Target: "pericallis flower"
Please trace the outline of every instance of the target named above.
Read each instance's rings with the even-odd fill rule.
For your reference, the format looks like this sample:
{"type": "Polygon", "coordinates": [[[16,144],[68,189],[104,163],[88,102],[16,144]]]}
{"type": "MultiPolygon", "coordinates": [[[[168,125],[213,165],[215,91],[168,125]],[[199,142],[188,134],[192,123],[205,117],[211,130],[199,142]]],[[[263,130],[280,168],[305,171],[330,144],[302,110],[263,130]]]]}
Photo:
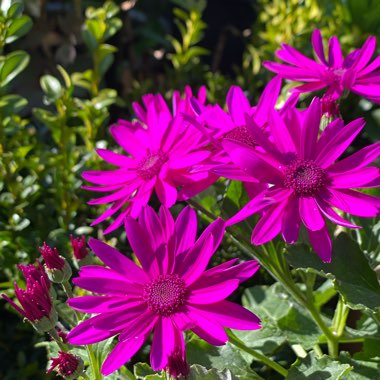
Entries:
{"type": "Polygon", "coordinates": [[[329,39],[328,54],[328,58],[326,59],[320,30],[316,29],[312,34],[312,45],[317,57],[317,61],[307,57],[292,47],[286,44],[281,44],[282,50],[276,51],[276,56],[288,64],[265,61],[263,64],[267,69],[276,73],[286,79],[307,83],[297,87],[293,90],[300,92],[309,92],[318,90],[328,87],[327,95],[332,95],[336,100],[340,97],[345,89],[371,100],[376,103],[380,104],[380,70],[376,70],[380,67],[380,57],[378,56],[374,61],[368,64],[376,48],[376,38],[372,36],[368,38],[361,48],[355,50],[343,58],[341,48],[338,39],[334,36],[329,39]]]}
{"type": "MultiPolygon", "coordinates": [[[[120,167],[116,170],[104,171],[88,171],[83,173],[83,178],[100,186],[84,186],[85,189],[100,192],[111,192],[113,193],[90,201],[89,204],[94,205],[111,203],[110,207],[98,218],[91,225],[95,225],[119,212],[118,216],[104,232],[108,233],[119,227],[127,215],[136,218],[139,214],[143,206],[147,204],[154,190],[161,204],[169,208],[178,200],[187,199],[208,187],[218,178],[207,170],[203,169],[201,164],[211,155],[206,146],[207,142],[201,132],[183,119],[182,114],[194,114],[189,103],[191,91],[188,87],[183,100],[176,91],[173,96],[173,115],[170,111],[161,95],[143,95],[144,108],[137,103],[133,103],[134,111],[139,119],[132,122],[121,120],[109,129],[115,141],[130,155],[124,155],[104,149],[98,149],[97,154],[110,164],[120,167]]],[[[204,90],[197,97],[202,104],[205,99],[204,90]]]]}
{"type": "Polygon", "coordinates": [[[131,358],[139,349],[153,330],[153,336],[150,359],[153,370],[166,369],[174,376],[187,374],[184,337],[183,332],[189,329],[212,345],[223,345],[229,339],[223,327],[245,330],[259,328],[259,318],[241,306],[225,300],[244,281],[252,276],[259,267],[257,261],[249,261],[235,265],[238,259],[231,260],[206,271],[209,261],[222,239],[224,232],[224,223],[220,218],[207,227],[200,237],[196,240],[197,223],[195,211],[188,207],[181,212],[175,222],[166,207],[162,207],[158,216],[151,207],[145,207],[137,221],[130,217],[126,217],[125,228],[129,242],[140,263],[141,267],[115,249],[96,239],[90,239],[89,244],[93,251],[108,267],[96,266],[85,266],[80,269],[80,276],[72,281],[75,285],[101,295],[85,296],[69,299],[68,304],[78,311],[97,315],[81,323],[68,334],[68,343],[76,345],[93,344],[118,334],[118,342],[102,365],[102,374],[107,375],[115,371],[131,358]]]}
{"type": "Polygon", "coordinates": [[[84,366],[83,360],[79,357],[70,353],[66,352],[60,351],[57,358],[51,358],[51,365],[47,372],[48,373],[52,372],[53,370],[57,372],[57,374],[61,376],[66,380],[72,380],[76,379],[83,374],[84,366]]]}
{"type": "Polygon", "coordinates": [[[380,143],[372,144],[341,160],[336,161],[359,133],[365,125],[363,118],[355,120],[345,126],[341,119],[337,119],[329,124],[318,138],[319,129],[322,113],[319,99],[315,98],[310,106],[302,115],[295,108],[282,117],[274,110],[269,119],[269,127],[271,131],[271,139],[267,136],[247,116],[247,122],[251,122],[257,140],[263,151],[229,141],[225,141],[223,145],[233,161],[250,176],[270,186],[249,202],[245,207],[229,220],[227,224],[234,224],[259,211],[265,211],[252,233],[252,243],[256,245],[262,244],[272,239],[281,232],[285,241],[290,244],[297,241],[301,223],[306,227],[313,248],[323,261],[329,262],[331,258],[331,241],[325,219],[326,218],[339,225],[350,228],[360,228],[344,219],[333,208],[339,209],[346,213],[364,217],[373,217],[379,214],[380,199],[351,189],[375,187],[380,185],[379,168],[366,166],[378,157],[380,150],[380,143]]]}
{"type": "Polygon", "coordinates": [[[30,321],[33,326],[40,332],[45,332],[54,329],[55,325],[57,322],[57,314],[53,307],[52,298],[50,294],[50,290],[51,284],[43,267],[39,262],[37,266],[32,264],[24,265],[18,265],[19,270],[23,273],[26,283],[26,289],[20,289],[15,281],[14,285],[15,289],[15,294],[21,306],[19,306],[5,294],[1,294],[3,298],[10,303],[13,308],[30,321]]]}

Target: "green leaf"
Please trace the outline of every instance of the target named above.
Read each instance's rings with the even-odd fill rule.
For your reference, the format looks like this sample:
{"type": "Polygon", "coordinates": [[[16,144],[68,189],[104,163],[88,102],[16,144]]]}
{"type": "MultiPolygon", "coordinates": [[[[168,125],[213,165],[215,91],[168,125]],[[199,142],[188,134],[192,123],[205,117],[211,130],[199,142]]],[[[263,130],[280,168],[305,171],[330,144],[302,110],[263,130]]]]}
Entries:
{"type": "Polygon", "coordinates": [[[247,361],[241,354],[240,350],[229,343],[220,347],[211,346],[204,341],[196,338],[193,338],[186,344],[187,360],[189,364],[198,364],[207,368],[214,368],[221,371],[228,369],[237,377],[241,380],[250,380],[261,379],[250,367],[250,361],[247,361]]]}
{"type": "Polygon", "coordinates": [[[104,40],[106,40],[116,34],[119,29],[121,29],[122,25],[122,21],[118,18],[113,18],[107,21],[107,23],[106,28],[104,32],[104,40]]]}
{"type": "Polygon", "coordinates": [[[352,367],[348,364],[343,364],[338,361],[332,360],[329,356],[325,355],[317,359],[313,353],[310,353],[308,356],[302,359],[298,359],[291,367],[286,378],[290,380],[302,380],[306,379],[311,380],[338,380],[344,378],[342,377],[351,371],[352,367]]]}
{"type": "Polygon", "coordinates": [[[156,379],[159,380],[164,378],[157,372],[156,372],[146,363],[139,362],[134,365],[134,373],[135,377],[139,380],[151,379],[152,380],[156,379]]]}
{"type": "Polygon", "coordinates": [[[2,97],[0,97],[0,113],[4,116],[11,116],[12,114],[16,114],[20,112],[28,103],[26,99],[18,95],[6,95],[2,97]]]}
{"type": "Polygon", "coordinates": [[[115,103],[117,98],[117,94],[116,90],[110,89],[104,89],[100,91],[98,96],[92,99],[92,103],[96,109],[101,109],[109,106],[115,103]]]}
{"type": "Polygon", "coordinates": [[[99,70],[99,71],[102,77],[103,76],[112,64],[114,60],[113,53],[117,51],[117,50],[114,46],[106,44],[101,44],[103,45],[100,45],[97,51],[99,70]]]}
{"type": "MultiPolygon", "coordinates": [[[[348,365],[352,366],[352,371],[344,379],[351,380],[369,380],[378,379],[380,372],[380,364],[379,360],[375,361],[369,361],[357,360],[350,357],[349,353],[345,352],[341,352],[339,356],[339,361],[348,365]]],[[[379,352],[379,345],[377,345],[378,354],[379,352]]]]}
{"type": "Polygon", "coordinates": [[[45,75],[41,77],[40,82],[41,87],[45,94],[47,99],[50,103],[52,103],[61,97],[63,92],[63,89],[58,79],[50,75],[45,75]]]}
{"type": "Polygon", "coordinates": [[[12,4],[12,0],[0,0],[0,10],[5,14],[7,14],[12,4]]]}
{"type": "Polygon", "coordinates": [[[322,262],[315,253],[311,253],[309,247],[304,245],[297,245],[288,247],[288,251],[284,258],[294,267],[317,273],[333,280],[336,288],[342,295],[346,303],[353,309],[363,309],[368,308],[373,310],[380,309],[380,286],[376,274],[371,268],[365,256],[360,249],[357,243],[350,239],[347,234],[341,233],[333,243],[332,261],[328,264],[322,262]]]}
{"type": "Polygon", "coordinates": [[[24,10],[24,4],[21,2],[14,2],[10,7],[7,12],[6,16],[8,17],[6,18],[15,18],[21,16],[24,10]]]}
{"type": "Polygon", "coordinates": [[[190,372],[187,378],[187,380],[237,380],[238,378],[232,374],[230,370],[226,369],[222,371],[213,368],[209,370],[202,366],[195,364],[190,367],[190,372]]]}
{"type": "Polygon", "coordinates": [[[0,87],[4,86],[11,82],[18,74],[26,68],[29,62],[30,58],[28,54],[23,51],[17,51],[10,53],[6,56],[5,56],[4,60],[0,62],[0,87]]]}
{"type": "Polygon", "coordinates": [[[279,284],[275,284],[270,287],[264,286],[256,286],[252,288],[246,289],[243,295],[243,306],[247,308],[260,317],[262,324],[262,329],[251,331],[234,331],[237,337],[243,341],[247,346],[259,351],[264,354],[272,354],[276,349],[287,341],[291,344],[300,344],[306,349],[312,348],[319,340],[321,333],[313,320],[307,312],[292,302],[279,284]]]}
{"type": "Polygon", "coordinates": [[[7,43],[11,43],[28,33],[30,29],[31,29],[33,25],[32,21],[29,16],[24,15],[20,17],[15,19],[11,22],[7,28],[5,42],[7,43]]]}

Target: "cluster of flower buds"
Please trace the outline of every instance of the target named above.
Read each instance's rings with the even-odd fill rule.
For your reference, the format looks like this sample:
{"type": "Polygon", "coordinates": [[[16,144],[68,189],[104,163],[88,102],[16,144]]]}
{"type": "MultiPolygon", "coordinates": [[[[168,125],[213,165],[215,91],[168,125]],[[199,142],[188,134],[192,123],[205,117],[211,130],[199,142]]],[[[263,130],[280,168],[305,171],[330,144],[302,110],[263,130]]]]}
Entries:
{"type": "Polygon", "coordinates": [[[37,260],[37,265],[30,264],[26,265],[18,265],[19,270],[22,272],[25,278],[26,285],[26,289],[19,288],[16,282],[15,285],[15,294],[20,304],[20,307],[12,300],[2,293],[3,298],[10,303],[13,308],[30,321],[37,331],[44,332],[54,329],[54,327],[58,319],[57,314],[53,307],[51,292],[51,284],[47,275],[42,265],[37,260]]]}
{"type": "Polygon", "coordinates": [[[84,364],[81,358],[68,352],[60,351],[57,358],[51,358],[51,365],[47,372],[49,373],[53,371],[56,371],[58,375],[62,376],[65,380],[72,380],[76,379],[83,374],[84,364]]]}

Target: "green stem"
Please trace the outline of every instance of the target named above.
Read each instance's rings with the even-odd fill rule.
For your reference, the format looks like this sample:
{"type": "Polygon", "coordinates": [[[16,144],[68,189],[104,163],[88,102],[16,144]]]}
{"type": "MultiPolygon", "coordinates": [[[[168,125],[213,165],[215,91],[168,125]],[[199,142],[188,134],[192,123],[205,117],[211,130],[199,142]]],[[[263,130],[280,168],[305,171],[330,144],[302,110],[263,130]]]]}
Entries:
{"type": "Polygon", "coordinates": [[[232,331],[228,331],[229,341],[234,345],[240,349],[246,352],[252,356],[256,359],[263,363],[277,372],[285,378],[287,376],[288,372],[286,369],[272,360],[256,351],[251,348],[246,346],[243,342],[234,335],[232,331]]]}
{"type": "MultiPolygon", "coordinates": [[[[89,360],[91,369],[92,371],[92,380],[102,380],[102,378],[98,362],[91,345],[85,345],[89,360]]],[[[62,284],[63,289],[65,292],[68,298],[73,298],[74,295],[70,284],[68,281],[64,281],[62,284]]],[[[80,316],[77,311],[74,310],[74,314],[77,323],[80,319],[80,316]]]]}
{"type": "Polygon", "coordinates": [[[49,331],[49,334],[54,340],[58,345],[61,351],[66,352],[67,352],[68,348],[62,341],[57,332],[55,329],[53,329],[49,331]]]}
{"type": "Polygon", "coordinates": [[[102,380],[102,375],[101,377],[100,369],[98,364],[97,359],[93,350],[92,345],[86,345],[86,349],[89,356],[90,365],[92,370],[92,379],[95,380],[102,380]]]}
{"type": "Polygon", "coordinates": [[[124,366],[120,368],[121,373],[122,373],[128,376],[128,380],[137,380],[137,379],[131,371],[125,366],[124,366]]]}

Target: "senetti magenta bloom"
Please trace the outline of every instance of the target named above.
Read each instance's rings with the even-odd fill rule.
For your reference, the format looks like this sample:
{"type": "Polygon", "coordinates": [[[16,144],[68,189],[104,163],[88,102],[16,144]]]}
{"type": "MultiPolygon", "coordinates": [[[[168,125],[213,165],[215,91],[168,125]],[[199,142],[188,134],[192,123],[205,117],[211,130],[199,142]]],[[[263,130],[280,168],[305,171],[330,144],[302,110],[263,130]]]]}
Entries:
{"type": "Polygon", "coordinates": [[[68,334],[68,343],[76,345],[91,344],[118,335],[118,342],[102,365],[102,374],[107,375],[115,371],[131,358],[140,348],[153,330],[153,336],[150,360],[153,370],[165,369],[174,376],[187,375],[188,371],[186,360],[183,332],[189,329],[212,345],[223,345],[229,339],[223,327],[246,330],[260,328],[258,317],[241,306],[225,300],[244,281],[252,276],[260,266],[255,260],[238,264],[236,258],[211,269],[206,270],[208,263],[221,241],[224,233],[224,223],[220,218],[207,227],[200,237],[196,240],[197,223],[195,211],[188,207],[183,210],[175,222],[166,207],[162,207],[158,216],[151,207],[144,207],[138,221],[130,217],[126,217],[125,228],[129,242],[140,263],[141,267],[113,248],[102,242],[95,239],[90,239],[89,244],[93,251],[108,267],[96,266],[85,266],[80,269],[80,276],[73,280],[76,285],[100,295],[74,298],[68,301],[69,305],[80,312],[98,314],[81,323],[68,334]]]}
{"type": "Polygon", "coordinates": [[[351,189],[356,188],[377,187],[380,183],[379,168],[366,166],[378,157],[380,150],[380,143],[376,143],[362,149],[348,157],[335,162],[364,127],[364,119],[357,119],[345,126],[341,119],[337,119],[329,124],[318,138],[319,128],[322,113],[319,99],[315,98],[309,108],[301,114],[295,108],[282,118],[275,110],[269,119],[269,126],[272,137],[270,138],[262,133],[260,128],[251,122],[262,151],[229,141],[223,143],[224,147],[236,164],[248,174],[262,183],[266,183],[270,186],[254,198],[239,212],[229,220],[227,224],[234,224],[261,210],[264,214],[253,230],[252,243],[257,245],[262,244],[272,239],[281,232],[286,243],[293,243],[297,241],[301,223],[306,227],[313,248],[323,261],[329,262],[331,258],[331,241],[328,231],[325,218],[339,225],[350,228],[359,228],[340,216],[333,208],[339,209],[347,213],[363,217],[373,217],[379,214],[380,199],[351,189]]]}
{"type": "Polygon", "coordinates": [[[371,100],[376,103],[380,104],[380,70],[376,70],[380,67],[380,55],[373,62],[369,63],[375,50],[376,44],[376,38],[372,36],[367,39],[363,46],[359,49],[355,50],[343,58],[341,48],[338,39],[334,36],[329,39],[328,50],[328,56],[326,60],[321,34],[317,28],[312,35],[312,44],[317,58],[317,62],[307,57],[292,47],[286,44],[282,44],[282,49],[276,52],[276,56],[288,64],[265,61],[263,64],[267,69],[276,73],[286,79],[302,82],[306,82],[306,84],[296,87],[294,91],[303,92],[310,92],[322,89],[327,87],[327,95],[330,95],[337,99],[341,96],[344,90],[348,90],[359,95],[371,100]]]}
{"type": "MultiPolygon", "coordinates": [[[[104,149],[98,149],[97,153],[107,162],[119,168],[115,170],[105,171],[89,171],[83,173],[83,178],[100,186],[85,186],[84,189],[100,192],[111,192],[111,194],[89,201],[90,205],[105,204],[112,204],[92,225],[99,223],[117,213],[120,213],[104,233],[108,233],[119,227],[127,215],[136,218],[139,214],[143,206],[147,204],[154,190],[160,202],[167,207],[171,207],[177,200],[187,199],[206,188],[218,178],[202,167],[202,163],[210,157],[210,152],[206,149],[207,142],[201,132],[183,119],[182,114],[194,115],[189,103],[191,91],[188,87],[183,100],[176,91],[173,96],[173,115],[161,95],[143,95],[144,108],[137,103],[133,104],[135,112],[139,120],[132,122],[121,120],[110,129],[113,138],[129,155],[124,155],[104,149]]],[[[205,100],[205,92],[201,90],[197,100],[203,104],[205,100]]]]}

